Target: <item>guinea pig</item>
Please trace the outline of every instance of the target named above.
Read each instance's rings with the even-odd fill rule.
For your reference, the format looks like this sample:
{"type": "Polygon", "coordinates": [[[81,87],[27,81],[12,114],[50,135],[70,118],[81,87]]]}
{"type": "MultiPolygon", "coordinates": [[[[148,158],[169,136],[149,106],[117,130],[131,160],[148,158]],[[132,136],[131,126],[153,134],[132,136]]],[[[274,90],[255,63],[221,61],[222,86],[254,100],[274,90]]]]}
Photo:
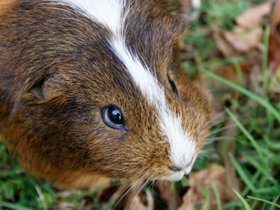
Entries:
{"type": "Polygon", "coordinates": [[[180,66],[178,51],[179,36],[184,31],[184,25],[170,10],[169,3],[164,0],[0,0],[0,134],[4,142],[26,170],[39,177],[43,177],[60,188],[77,189],[85,189],[108,184],[112,180],[178,180],[190,172],[209,132],[207,124],[210,120],[211,110],[205,91],[186,75],[180,66]]]}

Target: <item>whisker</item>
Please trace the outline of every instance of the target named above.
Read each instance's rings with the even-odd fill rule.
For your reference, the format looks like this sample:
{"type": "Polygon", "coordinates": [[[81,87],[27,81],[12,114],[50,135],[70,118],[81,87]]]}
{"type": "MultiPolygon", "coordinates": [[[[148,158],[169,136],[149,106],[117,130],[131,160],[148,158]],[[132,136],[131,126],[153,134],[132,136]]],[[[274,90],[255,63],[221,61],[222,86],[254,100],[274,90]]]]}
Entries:
{"type": "Polygon", "coordinates": [[[222,138],[220,139],[215,139],[208,141],[210,142],[205,143],[206,147],[208,145],[210,145],[216,142],[224,141],[228,141],[228,142],[232,141],[233,142],[237,140],[233,138],[222,138]]]}
{"type": "Polygon", "coordinates": [[[210,155],[214,153],[218,153],[217,152],[214,148],[208,148],[210,149],[205,150],[207,149],[204,149],[201,151],[199,156],[201,157],[199,158],[204,157],[208,157],[206,156],[210,155]]]}
{"type": "Polygon", "coordinates": [[[222,111],[214,114],[216,115],[208,122],[211,122],[212,120],[212,122],[216,120],[218,118],[223,117],[221,116],[225,115],[226,112],[224,111],[222,111]]]}
{"type": "Polygon", "coordinates": [[[204,129],[211,128],[221,123],[222,123],[228,119],[230,117],[226,116],[222,117],[223,116],[221,115],[225,113],[223,112],[220,113],[216,115],[218,116],[216,116],[212,119],[205,123],[202,128],[204,129]],[[220,118],[222,119],[217,119],[220,118]]]}
{"type": "Polygon", "coordinates": [[[130,209],[131,210],[133,204],[137,196],[147,184],[149,182],[150,178],[148,178],[136,193],[134,197],[131,202],[129,210],[130,209]]]}
{"type": "Polygon", "coordinates": [[[152,190],[156,189],[155,188],[155,187],[157,180],[153,179],[155,180],[152,180],[151,185],[152,190]]]}
{"type": "Polygon", "coordinates": [[[214,130],[210,132],[209,136],[213,135],[225,130],[232,128],[237,127],[236,124],[230,124],[230,125],[215,129],[214,130]]]}
{"type": "Polygon", "coordinates": [[[216,137],[208,138],[206,139],[211,141],[212,140],[224,140],[222,139],[227,140],[235,140],[237,139],[231,136],[219,136],[221,137],[216,137]]]}
{"type": "Polygon", "coordinates": [[[144,176],[144,174],[142,177],[138,179],[135,183],[128,188],[128,190],[126,190],[126,191],[120,198],[114,206],[113,209],[114,210],[120,203],[125,197],[126,196],[131,192],[133,188],[135,188],[142,180],[143,182],[144,176]]]}

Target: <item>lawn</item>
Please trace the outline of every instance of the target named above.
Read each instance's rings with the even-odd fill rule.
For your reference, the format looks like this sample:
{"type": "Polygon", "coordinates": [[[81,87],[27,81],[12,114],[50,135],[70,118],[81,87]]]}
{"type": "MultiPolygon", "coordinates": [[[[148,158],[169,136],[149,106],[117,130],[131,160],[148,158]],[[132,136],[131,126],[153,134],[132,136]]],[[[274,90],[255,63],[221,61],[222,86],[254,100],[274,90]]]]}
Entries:
{"type": "MultiPolygon", "coordinates": [[[[180,205],[182,209],[216,209],[220,210],[247,209],[273,210],[280,209],[280,91],[279,85],[280,81],[276,77],[277,72],[269,76],[268,41],[271,32],[270,23],[270,16],[265,16],[252,30],[259,27],[262,33],[261,38],[257,46],[243,51],[237,50],[228,54],[227,47],[224,52],[219,46],[220,38],[227,32],[233,31],[236,27],[236,17],[255,6],[262,4],[264,0],[235,0],[205,0],[199,10],[194,13],[188,30],[182,38],[184,45],[182,52],[182,64],[187,73],[195,77],[199,71],[210,92],[215,110],[211,133],[190,177],[185,177],[181,182],[173,183],[149,183],[133,200],[138,203],[139,208],[132,208],[136,206],[135,202],[130,209],[151,209],[151,205],[156,209],[177,209],[180,205]]],[[[117,206],[112,196],[120,184],[116,183],[113,187],[105,191],[74,192],[62,191],[56,189],[43,180],[34,179],[24,171],[10,155],[5,145],[0,144],[0,209],[13,209],[17,210],[40,209],[104,209],[123,208],[126,202],[125,196],[117,206]]]]}

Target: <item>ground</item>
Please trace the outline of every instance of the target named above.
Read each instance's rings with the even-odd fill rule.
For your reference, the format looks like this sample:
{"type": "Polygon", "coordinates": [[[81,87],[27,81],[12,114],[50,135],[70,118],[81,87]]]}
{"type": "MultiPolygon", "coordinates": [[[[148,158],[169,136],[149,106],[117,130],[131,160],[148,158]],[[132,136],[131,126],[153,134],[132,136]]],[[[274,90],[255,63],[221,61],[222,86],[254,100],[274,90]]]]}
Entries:
{"type": "Polygon", "coordinates": [[[280,104],[279,71],[269,69],[270,64],[274,62],[273,57],[274,51],[268,55],[268,49],[276,43],[269,43],[268,39],[274,33],[270,24],[271,20],[270,11],[259,18],[261,12],[265,13],[265,6],[258,10],[252,10],[257,5],[263,5],[263,0],[234,1],[228,0],[205,0],[199,10],[194,12],[188,30],[182,38],[182,65],[187,72],[195,77],[197,72],[200,72],[202,78],[209,88],[215,110],[211,132],[204,149],[197,161],[192,174],[180,182],[172,183],[165,182],[150,183],[136,196],[131,199],[124,197],[118,205],[112,196],[118,187],[118,183],[110,189],[102,192],[75,192],[59,191],[43,180],[37,180],[27,174],[9,154],[5,145],[0,144],[0,209],[14,209],[18,210],[39,209],[109,209],[115,208],[138,209],[216,209],[220,210],[247,209],[275,210],[280,208],[280,104]],[[250,21],[250,15],[238,19],[238,17],[248,10],[254,20],[261,19],[256,23],[250,21]],[[244,25],[242,20],[248,21],[249,26],[244,25]],[[130,205],[129,200],[135,202],[130,205]]]}

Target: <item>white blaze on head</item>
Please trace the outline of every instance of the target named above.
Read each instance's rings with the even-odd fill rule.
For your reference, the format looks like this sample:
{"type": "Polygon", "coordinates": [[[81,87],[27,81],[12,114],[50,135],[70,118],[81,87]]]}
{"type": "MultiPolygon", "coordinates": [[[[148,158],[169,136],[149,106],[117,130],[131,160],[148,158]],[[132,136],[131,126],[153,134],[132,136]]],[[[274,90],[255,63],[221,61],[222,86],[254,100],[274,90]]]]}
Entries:
{"type": "Polygon", "coordinates": [[[187,167],[195,157],[195,153],[196,145],[194,140],[190,134],[183,128],[181,116],[177,116],[174,112],[170,110],[167,103],[164,89],[152,72],[149,68],[141,63],[139,56],[132,53],[125,44],[125,37],[123,34],[124,22],[129,10],[125,12],[125,0],[62,0],[57,3],[68,3],[68,4],[78,8],[95,21],[103,25],[112,31],[113,35],[109,41],[112,50],[124,64],[136,85],[147,99],[150,104],[154,106],[157,111],[158,116],[160,120],[160,129],[170,144],[171,160],[174,166],[184,168],[185,172],[190,170],[191,166],[187,167]]]}
{"type": "Polygon", "coordinates": [[[66,4],[79,9],[86,15],[93,19],[95,21],[105,26],[111,30],[114,34],[119,32],[121,28],[123,17],[122,11],[123,12],[124,11],[125,1],[126,0],[57,0],[57,4],[66,4]]]}

